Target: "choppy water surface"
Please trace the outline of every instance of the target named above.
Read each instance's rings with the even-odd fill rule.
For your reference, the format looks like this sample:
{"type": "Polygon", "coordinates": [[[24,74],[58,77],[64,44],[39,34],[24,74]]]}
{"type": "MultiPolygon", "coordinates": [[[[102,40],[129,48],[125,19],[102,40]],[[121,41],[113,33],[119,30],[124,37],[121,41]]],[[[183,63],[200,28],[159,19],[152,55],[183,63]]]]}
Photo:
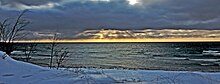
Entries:
{"type": "MultiPolygon", "coordinates": [[[[220,71],[220,43],[215,42],[211,43],[202,43],[196,42],[194,43],[92,43],[82,44],[78,43],[61,44],[57,44],[57,49],[64,47],[69,51],[71,55],[65,59],[64,67],[84,67],[117,68],[140,69],[145,69],[168,70],[176,70],[199,71],[220,71]]],[[[48,66],[49,62],[50,49],[48,48],[52,44],[38,44],[35,52],[32,56],[31,62],[46,66],[48,66]]],[[[16,52],[12,55],[18,57],[23,55],[22,49],[18,52],[16,52]]]]}

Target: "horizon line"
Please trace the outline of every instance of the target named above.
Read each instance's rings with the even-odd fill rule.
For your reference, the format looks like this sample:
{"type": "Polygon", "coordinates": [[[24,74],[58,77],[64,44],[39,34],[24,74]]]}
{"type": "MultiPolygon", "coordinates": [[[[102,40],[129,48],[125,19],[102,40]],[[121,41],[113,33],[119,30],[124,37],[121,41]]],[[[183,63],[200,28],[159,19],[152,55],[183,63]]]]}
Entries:
{"type": "Polygon", "coordinates": [[[154,38],[138,39],[139,38],[135,39],[137,38],[132,39],[128,38],[129,39],[67,39],[55,40],[47,39],[31,40],[18,40],[14,42],[23,43],[49,43],[53,42],[58,43],[130,43],[128,42],[133,43],[131,42],[136,43],[151,42],[220,42],[220,38],[154,38]]]}

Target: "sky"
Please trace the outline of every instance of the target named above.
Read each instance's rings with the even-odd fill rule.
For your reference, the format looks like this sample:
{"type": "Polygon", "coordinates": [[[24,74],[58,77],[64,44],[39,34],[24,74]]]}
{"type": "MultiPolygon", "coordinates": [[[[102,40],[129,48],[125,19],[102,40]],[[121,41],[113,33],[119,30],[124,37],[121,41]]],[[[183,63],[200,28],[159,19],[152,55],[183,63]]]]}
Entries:
{"type": "Polygon", "coordinates": [[[103,35],[108,38],[116,38],[113,36],[109,35],[106,36],[103,34],[103,28],[108,30],[104,32],[105,33],[109,34],[109,29],[111,33],[117,34],[117,38],[130,38],[135,35],[140,33],[135,31],[141,31],[142,33],[147,34],[137,38],[150,38],[148,37],[157,38],[159,34],[166,38],[169,37],[173,38],[178,37],[198,37],[198,36],[203,38],[209,36],[214,38],[219,37],[218,32],[212,31],[210,30],[218,30],[220,27],[220,0],[0,0],[0,21],[2,21],[6,18],[14,18],[23,10],[29,9],[25,17],[32,22],[26,27],[25,32],[29,33],[29,36],[25,39],[30,39],[49,38],[52,33],[58,33],[61,37],[66,39],[81,38],[102,38],[103,35]],[[187,34],[188,30],[199,32],[204,32],[202,33],[197,33],[201,35],[197,35],[187,34]],[[165,29],[174,29],[177,31],[173,33],[169,32],[164,34],[165,29]],[[150,28],[153,33],[158,32],[152,36],[149,36],[149,32],[145,32],[150,28]],[[130,36],[125,34],[120,32],[127,32],[127,34],[131,31],[130,36]],[[183,29],[183,32],[179,34],[179,29],[183,29]],[[173,34],[168,36],[165,34],[173,34]]]}

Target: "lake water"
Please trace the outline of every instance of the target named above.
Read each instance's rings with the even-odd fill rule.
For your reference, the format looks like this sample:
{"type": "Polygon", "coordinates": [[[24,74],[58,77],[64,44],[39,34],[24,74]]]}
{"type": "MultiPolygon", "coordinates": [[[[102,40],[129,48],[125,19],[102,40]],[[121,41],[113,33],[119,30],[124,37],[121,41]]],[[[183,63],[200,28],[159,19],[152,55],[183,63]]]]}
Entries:
{"type": "MultiPolygon", "coordinates": [[[[55,49],[67,48],[70,53],[69,57],[67,57],[64,63],[64,67],[85,67],[108,68],[130,69],[161,70],[169,70],[192,71],[220,71],[220,43],[216,42],[194,42],[190,43],[69,43],[55,44],[57,45],[55,49]]],[[[38,44],[36,48],[35,53],[31,55],[32,57],[30,62],[45,66],[48,66],[49,62],[50,52],[49,48],[51,44],[38,44]]],[[[17,51],[13,53],[14,57],[24,56],[21,48],[17,51]]],[[[27,43],[22,45],[28,45],[27,43]]]]}

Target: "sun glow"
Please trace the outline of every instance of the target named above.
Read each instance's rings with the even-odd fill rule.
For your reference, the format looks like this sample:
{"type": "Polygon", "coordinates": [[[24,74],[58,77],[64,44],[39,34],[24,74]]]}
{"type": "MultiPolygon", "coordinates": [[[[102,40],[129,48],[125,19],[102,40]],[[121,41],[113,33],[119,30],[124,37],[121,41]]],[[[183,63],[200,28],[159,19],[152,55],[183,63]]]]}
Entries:
{"type": "Polygon", "coordinates": [[[111,43],[120,42],[124,43],[122,42],[220,42],[220,38],[169,38],[165,39],[166,38],[162,39],[81,39],[65,40],[58,40],[54,41],[49,39],[35,40],[23,40],[17,41],[15,42],[27,43],[31,42],[32,43],[46,43],[55,42],[60,43],[64,42],[65,43],[84,43],[95,42],[102,43],[109,42],[111,43]]]}
{"type": "MultiPolygon", "coordinates": [[[[220,42],[220,30],[202,30],[176,29],[163,29],[157,30],[153,29],[135,30],[116,30],[106,29],[102,29],[100,30],[86,30],[79,33],[75,35],[72,39],[67,40],[66,41],[64,37],[63,40],[56,40],[56,42],[211,42],[220,42]]],[[[50,39],[47,39],[39,38],[39,40],[28,40],[18,41],[21,42],[54,42],[50,39]]],[[[42,37],[47,36],[51,37],[51,34],[45,33],[37,33],[33,35],[35,35],[38,37],[42,37]]]]}
{"type": "Polygon", "coordinates": [[[134,5],[140,2],[137,0],[128,0],[128,1],[130,5],[134,5]]]}

